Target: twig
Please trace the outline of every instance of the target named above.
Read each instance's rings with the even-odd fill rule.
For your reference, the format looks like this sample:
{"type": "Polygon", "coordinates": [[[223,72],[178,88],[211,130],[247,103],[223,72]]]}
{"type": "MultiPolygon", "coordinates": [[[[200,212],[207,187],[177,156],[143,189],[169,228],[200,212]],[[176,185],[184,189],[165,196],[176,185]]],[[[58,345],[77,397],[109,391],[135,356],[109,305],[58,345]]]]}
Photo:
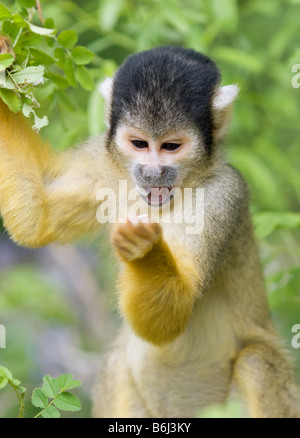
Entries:
{"type": "Polygon", "coordinates": [[[42,24],[44,25],[44,20],[42,15],[42,11],[40,3],[40,1],[38,0],[36,2],[38,12],[39,18],[42,24]]]}

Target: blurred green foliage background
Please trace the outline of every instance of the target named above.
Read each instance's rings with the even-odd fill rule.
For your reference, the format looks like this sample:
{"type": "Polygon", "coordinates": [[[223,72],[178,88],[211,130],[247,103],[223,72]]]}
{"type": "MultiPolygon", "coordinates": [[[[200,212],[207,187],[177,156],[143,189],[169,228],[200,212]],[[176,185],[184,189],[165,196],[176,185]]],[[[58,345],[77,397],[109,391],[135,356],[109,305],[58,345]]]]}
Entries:
{"type": "MultiPolygon", "coordinates": [[[[53,17],[58,30],[76,30],[80,44],[95,52],[96,56],[89,68],[96,85],[107,76],[111,75],[129,54],[161,45],[178,45],[204,52],[216,61],[221,70],[224,84],[237,83],[241,90],[235,108],[231,132],[226,143],[229,159],[243,174],[251,189],[253,216],[260,248],[270,305],[276,325],[286,340],[287,347],[294,356],[300,382],[300,349],[292,349],[292,326],[300,322],[300,215],[299,211],[300,187],[300,88],[292,87],[293,65],[300,64],[300,0],[117,0],[55,1],[45,0],[41,2],[43,18],[53,17]]],[[[115,265],[109,247],[101,236],[97,242],[82,242],[78,245],[59,248],[54,246],[33,251],[15,247],[3,232],[0,242],[0,323],[7,327],[7,349],[0,349],[0,363],[11,370],[28,388],[40,385],[42,375],[70,372],[83,381],[83,388],[77,392],[85,409],[75,416],[90,416],[89,394],[99,361],[98,356],[116,333],[119,322],[115,307],[114,289],[115,265]]],[[[42,106],[40,111],[49,117],[50,124],[40,132],[58,149],[66,148],[104,130],[103,115],[103,101],[96,87],[92,92],[68,87],[65,94],[58,95],[50,102],[46,92],[40,91],[42,106]]],[[[0,417],[14,416],[17,410],[15,395],[6,390],[0,393],[0,417]]],[[[241,414],[236,408],[227,415],[233,416],[241,414]]],[[[213,411],[210,416],[220,416],[220,411],[213,411]]],[[[15,2],[3,1],[9,7],[15,2]]]]}

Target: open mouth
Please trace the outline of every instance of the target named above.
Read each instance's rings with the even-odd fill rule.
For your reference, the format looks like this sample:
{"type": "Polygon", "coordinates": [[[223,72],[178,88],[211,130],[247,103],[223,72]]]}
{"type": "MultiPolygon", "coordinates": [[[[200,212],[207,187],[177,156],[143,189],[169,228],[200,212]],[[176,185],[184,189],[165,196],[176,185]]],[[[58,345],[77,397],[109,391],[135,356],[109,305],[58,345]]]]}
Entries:
{"type": "Polygon", "coordinates": [[[172,196],[173,187],[154,187],[144,188],[137,185],[138,186],[136,186],[140,194],[146,201],[149,205],[154,206],[161,206],[170,200],[172,196]]]}

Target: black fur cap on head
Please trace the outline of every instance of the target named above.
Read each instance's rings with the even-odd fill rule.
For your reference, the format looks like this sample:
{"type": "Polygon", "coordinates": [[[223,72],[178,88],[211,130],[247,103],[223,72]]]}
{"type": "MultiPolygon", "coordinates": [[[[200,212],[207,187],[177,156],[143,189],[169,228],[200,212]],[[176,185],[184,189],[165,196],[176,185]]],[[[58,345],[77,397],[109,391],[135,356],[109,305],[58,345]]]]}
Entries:
{"type": "Polygon", "coordinates": [[[220,73],[214,62],[206,56],[193,50],[176,47],[159,47],[129,56],[117,72],[114,79],[112,101],[112,106],[109,135],[110,139],[114,136],[119,120],[147,131],[154,136],[164,135],[168,130],[190,126],[199,129],[204,140],[206,151],[210,154],[213,141],[212,131],[213,125],[211,108],[212,98],[220,81],[220,73]]]}

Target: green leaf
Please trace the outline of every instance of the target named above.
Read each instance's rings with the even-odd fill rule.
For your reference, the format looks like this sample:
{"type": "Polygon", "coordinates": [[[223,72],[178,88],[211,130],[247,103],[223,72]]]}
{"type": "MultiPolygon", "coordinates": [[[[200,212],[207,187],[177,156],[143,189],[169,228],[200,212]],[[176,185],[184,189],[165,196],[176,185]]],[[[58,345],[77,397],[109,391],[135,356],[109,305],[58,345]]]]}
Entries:
{"type": "Polygon", "coordinates": [[[75,46],[71,51],[74,62],[78,65],[84,65],[90,63],[94,57],[94,53],[82,46],[75,46]]]}
{"type": "Polygon", "coordinates": [[[28,49],[18,44],[17,45],[14,50],[18,60],[19,65],[27,62],[28,54],[28,49]]]}
{"type": "Polygon", "coordinates": [[[3,366],[0,366],[0,377],[4,377],[8,379],[10,382],[13,378],[11,371],[7,368],[3,366]]]}
{"type": "Polygon", "coordinates": [[[0,389],[4,388],[7,384],[8,383],[8,379],[6,377],[0,376],[0,389]]]}
{"type": "Polygon", "coordinates": [[[51,37],[55,36],[56,30],[54,29],[50,29],[42,27],[37,26],[30,23],[29,22],[29,27],[32,32],[39,35],[47,36],[51,37]]]}
{"type": "Polygon", "coordinates": [[[41,412],[42,417],[45,418],[60,418],[60,414],[58,410],[52,405],[51,405],[46,408],[46,409],[41,412]]]}
{"type": "Polygon", "coordinates": [[[59,390],[60,390],[58,381],[54,378],[50,378],[52,377],[48,375],[45,375],[43,379],[44,384],[42,385],[41,389],[45,396],[50,398],[54,398],[59,394],[59,390]]]}
{"type": "Polygon", "coordinates": [[[16,113],[20,111],[21,109],[21,101],[20,99],[14,91],[3,88],[0,88],[0,97],[3,101],[6,105],[7,104],[10,110],[16,113]]]}
{"type": "Polygon", "coordinates": [[[38,102],[32,93],[28,92],[30,93],[25,94],[23,97],[23,102],[29,104],[27,105],[32,105],[36,107],[39,107],[39,103],[38,102]]]}
{"type": "Polygon", "coordinates": [[[1,3],[0,4],[0,19],[7,18],[9,18],[13,16],[12,12],[1,3]]]}
{"type": "Polygon", "coordinates": [[[87,69],[83,66],[78,66],[76,70],[76,77],[81,86],[86,90],[90,91],[94,89],[94,82],[92,77],[87,69]]]}
{"type": "Polygon", "coordinates": [[[31,55],[33,56],[34,60],[35,61],[40,64],[46,65],[50,65],[54,63],[55,63],[55,59],[49,55],[35,48],[30,48],[31,55]]]}
{"type": "Polygon", "coordinates": [[[30,115],[33,111],[32,107],[26,103],[24,103],[22,107],[22,112],[25,117],[29,117],[30,115]]]}
{"type": "Polygon", "coordinates": [[[36,0],[16,0],[17,4],[22,7],[29,8],[35,7],[36,5],[36,0]]]}
{"type": "Polygon", "coordinates": [[[62,391],[65,390],[69,389],[68,385],[71,381],[72,382],[74,376],[72,374],[68,373],[69,374],[64,374],[57,377],[57,381],[59,382],[60,388],[62,391]]]}
{"type": "Polygon", "coordinates": [[[0,88],[2,87],[6,89],[13,90],[15,89],[15,85],[12,81],[9,76],[5,75],[4,72],[1,72],[0,79],[0,88]]]}
{"type": "Polygon", "coordinates": [[[67,58],[64,65],[64,69],[68,80],[71,86],[75,88],[76,88],[77,84],[75,74],[75,68],[73,62],[71,58],[67,58]]]}
{"type": "MultiPolygon", "coordinates": [[[[13,32],[14,26],[12,21],[8,18],[5,19],[4,18],[1,24],[2,26],[2,33],[5,34],[9,34],[13,32]]],[[[0,20],[2,20],[1,18],[0,16],[0,20]]]]}
{"type": "Polygon", "coordinates": [[[82,384],[82,382],[78,380],[74,379],[76,380],[74,380],[68,384],[67,388],[66,389],[70,390],[81,386],[82,384]]]}
{"type": "Polygon", "coordinates": [[[34,406],[39,408],[43,408],[47,407],[48,403],[48,399],[40,388],[35,388],[32,394],[31,401],[34,406]]]}
{"type": "Polygon", "coordinates": [[[62,48],[56,48],[54,52],[54,53],[56,60],[57,65],[61,68],[64,69],[64,64],[66,60],[66,53],[64,49],[62,48]]]}
{"type": "Polygon", "coordinates": [[[12,16],[12,20],[15,25],[19,28],[29,28],[29,24],[21,15],[17,14],[13,14],[12,16]]]}
{"type": "Polygon", "coordinates": [[[58,395],[58,397],[54,400],[54,404],[58,409],[66,411],[77,411],[81,409],[81,404],[77,397],[74,395],[68,392],[62,392],[62,393],[58,395]]]}
{"type": "Polygon", "coordinates": [[[12,384],[18,387],[20,385],[21,381],[17,379],[13,378],[12,377],[11,382],[12,384]]]}
{"type": "Polygon", "coordinates": [[[73,375],[71,374],[64,374],[58,377],[57,378],[58,383],[59,381],[60,389],[63,391],[68,390],[81,386],[81,382],[77,380],[73,380],[73,375]]]}
{"type": "Polygon", "coordinates": [[[68,49],[70,49],[76,44],[78,40],[78,36],[76,32],[71,30],[67,30],[60,33],[57,38],[59,44],[68,49]]]}
{"type": "Polygon", "coordinates": [[[8,68],[9,67],[13,64],[15,60],[13,56],[7,53],[0,55],[0,65],[4,67],[4,68],[8,68]]]}
{"type": "Polygon", "coordinates": [[[34,124],[32,128],[37,132],[39,132],[40,129],[48,125],[49,121],[46,115],[42,118],[38,117],[34,111],[34,124]]]}
{"type": "Polygon", "coordinates": [[[22,46],[31,47],[29,48],[35,47],[39,47],[43,42],[43,36],[39,35],[33,33],[29,31],[23,34],[21,40],[22,46]]]}
{"type": "Polygon", "coordinates": [[[55,24],[53,19],[51,18],[46,18],[46,20],[44,22],[44,27],[50,29],[55,29],[55,24]]]}
{"type": "Polygon", "coordinates": [[[43,81],[43,77],[45,69],[43,65],[38,65],[40,66],[32,67],[28,67],[17,72],[12,74],[12,76],[15,82],[19,85],[32,84],[36,85],[41,82],[43,81]]]}
{"type": "MultiPolygon", "coordinates": [[[[50,37],[46,36],[44,40],[46,43],[48,47],[53,48],[56,41],[55,40],[53,37],[50,37]]],[[[57,32],[56,29],[55,32],[57,32]]]]}

